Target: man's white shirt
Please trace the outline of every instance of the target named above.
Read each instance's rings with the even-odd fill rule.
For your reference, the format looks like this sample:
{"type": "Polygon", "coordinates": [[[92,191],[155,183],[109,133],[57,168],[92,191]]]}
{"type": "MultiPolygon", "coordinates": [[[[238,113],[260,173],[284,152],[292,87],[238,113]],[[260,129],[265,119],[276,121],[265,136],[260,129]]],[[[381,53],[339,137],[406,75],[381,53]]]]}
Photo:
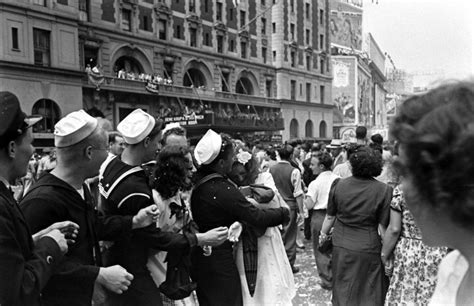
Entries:
{"type": "Polygon", "coordinates": [[[306,207],[310,210],[312,209],[316,210],[327,209],[328,200],[329,196],[330,188],[335,179],[339,178],[339,176],[330,171],[324,171],[318,175],[318,177],[309,184],[307,193],[306,194],[307,197],[310,197],[314,205],[313,207],[306,207]]]}

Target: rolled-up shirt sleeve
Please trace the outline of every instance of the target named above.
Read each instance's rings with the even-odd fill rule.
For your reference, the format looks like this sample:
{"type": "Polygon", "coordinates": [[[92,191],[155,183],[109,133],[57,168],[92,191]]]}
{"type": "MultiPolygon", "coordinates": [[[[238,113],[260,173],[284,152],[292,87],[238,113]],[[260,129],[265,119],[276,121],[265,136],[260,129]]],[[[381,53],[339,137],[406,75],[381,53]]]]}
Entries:
{"type": "Polygon", "coordinates": [[[291,181],[294,187],[294,190],[293,195],[295,198],[304,194],[302,187],[301,174],[300,170],[299,170],[295,168],[292,172],[291,175],[291,181]]]}

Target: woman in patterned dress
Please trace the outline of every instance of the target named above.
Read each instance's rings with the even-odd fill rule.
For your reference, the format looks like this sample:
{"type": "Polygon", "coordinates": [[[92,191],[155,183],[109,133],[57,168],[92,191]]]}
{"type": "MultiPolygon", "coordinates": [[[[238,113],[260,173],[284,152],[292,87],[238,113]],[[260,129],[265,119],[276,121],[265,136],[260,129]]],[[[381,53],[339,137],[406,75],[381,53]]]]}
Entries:
{"type": "Polygon", "coordinates": [[[392,136],[400,145],[399,169],[402,174],[402,186],[407,205],[422,233],[423,242],[430,246],[447,246],[453,250],[440,262],[436,287],[430,301],[430,305],[472,305],[474,300],[474,90],[474,81],[450,81],[423,94],[410,97],[397,108],[397,115],[392,119],[390,128],[392,136]]]}
{"type": "Polygon", "coordinates": [[[422,242],[421,232],[415,223],[412,215],[408,209],[401,188],[397,186],[394,190],[390,208],[390,223],[385,234],[381,255],[382,261],[386,267],[393,264],[393,272],[390,279],[390,284],[385,301],[385,305],[427,305],[434,291],[438,266],[443,257],[447,254],[447,249],[443,247],[428,247],[422,242]]]}

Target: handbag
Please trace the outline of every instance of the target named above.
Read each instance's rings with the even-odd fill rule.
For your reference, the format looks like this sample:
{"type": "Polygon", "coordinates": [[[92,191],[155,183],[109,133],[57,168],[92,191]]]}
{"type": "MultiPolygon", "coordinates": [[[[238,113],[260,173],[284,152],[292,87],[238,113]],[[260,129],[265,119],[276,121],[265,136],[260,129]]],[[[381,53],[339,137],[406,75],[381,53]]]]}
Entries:
{"type": "MultiPolygon", "coordinates": [[[[318,248],[317,248],[319,252],[327,254],[332,252],[333,247],[332,238],[332,228],[331,231],[327,235],[325,241],[321,242],[323,243],[318,243],[318,248]]],[[[340,178],[338,178],[334,180],[331,186],[331,193],[333,190],[339,182],[340,180],[340,178]]],[[[319,236],[321,233],[322,232],[319,232],[319,236]]]]}
{"type": "MultiPolygon", "coordinates": [[[[166,258],[167,266],[166,275],[166,279],[159,287],[159,289],[164,295],[173,300],[179,300],[188,297],[197,287],[196,282],[193,282],[191,278],[191,260],[190,249],[176,249],[168,251],[166,258]]],[[[182,232],[189,240],[198,232],[197,225],[190,219],[190,215],[183,210],[184,217],[182,232]]],[[[181,198],[182,203],[182,207],[186,207],[181,198]]]]}
{"type": "Polygon", "coordinates": [[[183,254],[183,250],[170,250],[167,255],[166,260],[168,264],[166,274],[166,280],[160,285],[159,289],[164,295],[173,300],[179,300],[187,297],[197,288],[197,284],[191,281],[190,275],[191,273],[191,262],[189,254],[183,254]]]}
{"type": "Polygon", "coordinates": [[[322,243],[318,243],[318,251],[325,254],[332,252],[333,247],[332,240],[332,234],[328,234],[324,242],[322,243]]]}

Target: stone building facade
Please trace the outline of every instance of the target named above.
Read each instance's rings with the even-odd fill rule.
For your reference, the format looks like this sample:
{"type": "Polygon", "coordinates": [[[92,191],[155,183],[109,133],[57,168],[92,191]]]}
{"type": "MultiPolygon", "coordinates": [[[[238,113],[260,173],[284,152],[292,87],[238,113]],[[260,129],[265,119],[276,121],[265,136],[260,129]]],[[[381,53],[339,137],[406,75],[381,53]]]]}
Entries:
{"type": "Polygon", "coordinates": [[[177,121],[186,126],[191,137],[197,137],[210,127],[218,131],[251,137],[261,136],[268,139],[283,132],[283,139],[308,136],[330,138],[332,129],[330,98],[330,71],[327,28],[328,0],[258,0],[216,0],[0,0],[0,24],[3,31],[0,43],[0,89],[11,91],[18,96],[24,109],[29,113],[43,114],[44,120],[35,130],[36,145],[40,147],[52,145],[52,128],[59,118],[72,111],[82,108],[102,114],[115,125],[134,108],[139,107],[170,122],[177,121]],[[295,119],[298,127],[293,135],[288,134],[295,119]],[[292,82],[296,82],[294,95],[289,95],[292,82]],[[289,36],[293,24],[293,34],[299,33],[297,38],[289,36]],[[298,60],[292,68],[291,55],[298,60]],[[309,30],[312,37],[301,36],[309,30]],[[307,134],[302,129],[306,124],[307,134]]]}

